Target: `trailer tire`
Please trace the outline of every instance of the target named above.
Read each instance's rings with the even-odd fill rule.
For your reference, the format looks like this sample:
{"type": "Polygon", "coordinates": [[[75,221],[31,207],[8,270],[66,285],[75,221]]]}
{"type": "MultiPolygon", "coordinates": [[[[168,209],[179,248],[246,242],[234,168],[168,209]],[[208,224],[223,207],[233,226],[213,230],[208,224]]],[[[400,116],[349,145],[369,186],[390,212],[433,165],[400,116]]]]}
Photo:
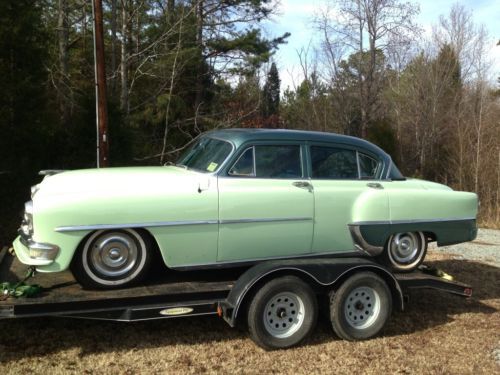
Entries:
{"type": "Polygon", "coordinates": [[[250,336],[256,344],[267,350],[282,349],[296,345],[305,339],[314,329],[317,319],[317,299],[311,287],[299,278],[294,276],[286,276],[271,280],[262,286],[253,296],[248,309],[247,320],[250,336]]]}
{"type": "Polygon", "coordinates": [[[330,293],[330,318],[333,330],[340,338],[352,341],[368,339],[376,335],[382,330],[389,318],[392,310],[392,297],[389,288],[384,280],[377,275],[371,272],[362,272],[352,276],[343,283],[337,290],[330,293]]]}

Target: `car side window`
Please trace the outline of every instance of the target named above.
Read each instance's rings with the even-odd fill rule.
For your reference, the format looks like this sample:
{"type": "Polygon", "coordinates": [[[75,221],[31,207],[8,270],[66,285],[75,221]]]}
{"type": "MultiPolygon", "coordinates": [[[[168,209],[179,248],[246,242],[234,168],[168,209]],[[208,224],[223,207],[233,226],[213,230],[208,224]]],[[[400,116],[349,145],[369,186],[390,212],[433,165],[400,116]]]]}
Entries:
{"type": "Polygon", "coordinates": [[[376,160],[369,156],[361,153],[358,153],[359,166],[360,176],[361,179],[372,179],[376,177],[378,166],[379,163],[376,160]]]}
{"type": "Polygon", "coordinates": [[[301,154],[299,145],[257,145],[247,149],[238,159],[229,171],[229,175],[234,176],[239,176],[263,178],[302,178],[301,154]]]}
{"type": "Polygon", "coordinates": [[[255,176],[254,169],[254,148],[252,147],[244,151],[244,152],[230,169],[229,171],[229,175],[236,176],[242,176],[251,177],[255,176]]]}
{"type": "Polygon", "coordinates": [[[312,146],[311,148],[312,170],[312,178],[339,179],[358,179],[358,168],[356,151],[354,150],[330,147],[312,146]]]}

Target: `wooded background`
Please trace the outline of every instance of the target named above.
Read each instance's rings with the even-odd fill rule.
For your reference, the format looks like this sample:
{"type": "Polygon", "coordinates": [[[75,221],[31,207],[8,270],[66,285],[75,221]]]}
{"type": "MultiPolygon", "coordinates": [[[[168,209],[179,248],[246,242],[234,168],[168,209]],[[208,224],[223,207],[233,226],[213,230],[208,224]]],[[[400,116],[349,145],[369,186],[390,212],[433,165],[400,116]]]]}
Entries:
{"type": "MultiPolygon", "coordinates": [[[[318,41],[297,51],[301,74],[294,87],[280,88],[280,74],[273,60],[273,53],[288,40],[289,33],[270,37],[262,28],[279,10],[279,2],[267,0],[104,0],[104,19],[111,165],[160,165],[175,158],[186,143],[201,132],[219,127],[264,127],[318,130],[360,136],[374,142],[389,152],[405,175],[442,182],[456,189],[478,192],[481,201],[480,218],[482,225],[500,226],[500,90],[488,54],[493,45],[484,27],[476,22],[471,14],[459,5],[444,10],[431,33],[425,33],[415,20],[418,13],[418,5],[395,0],[326,0],[310,23],[318,41]]],[[[29,197],[29,186],[39,181],[37,172],[42,169],[72,169],[96,166],[96,142],[92,12],[91,0],[1,0],[0,10],[0,242],[5,243],[14,237],[24,203],[29,197]]]]}

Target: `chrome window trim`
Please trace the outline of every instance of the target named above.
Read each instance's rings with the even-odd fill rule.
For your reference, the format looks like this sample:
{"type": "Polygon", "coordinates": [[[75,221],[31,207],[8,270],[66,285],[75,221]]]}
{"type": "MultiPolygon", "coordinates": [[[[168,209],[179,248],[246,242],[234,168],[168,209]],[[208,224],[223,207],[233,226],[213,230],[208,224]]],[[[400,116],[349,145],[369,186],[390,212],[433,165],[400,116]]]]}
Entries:
{"type": "Polygon", "coordinates": [[[385,178],[386,180],[390,178],[389,177],[391,169],[393,162],[391,157],[389,160],[389,162],[388,167],[386,172],[385,174],[385,178]]]}
{"type": "Polygon", "coordinates": [[[256,177],[256,173],[255,152],[255,146],[251,146],[246,148],[228,170],[227,176],[232,177],[240,178],[251,177],[256,177]],[[246,152],[251,149],[252,149],[253,171],[252,173],[248,175],[240,174],[233,174],[231,173],[231,169],[235,166],[246,153],[246,152]]]}
{"type": "Polygon", "coordinates": [[[381,167],[383,170],[383,161],[379,160],[365,153],[357,151],[358,171],[360,181],[361,180],[376,180],[379,178],[375,177],[379,174],[381,167]],[[361,174],[360,155],[369,158],[375,162],[377,164],[374,175],[372,176],[365,177],[361,176],[361,174]]]}
{"type": "Polygon", "coordinates": [[[285,222],[294,221],[312,221],[313,217],[292,217],[290,218],[256,218],[246,219],[224,220],[197,220],[177,221],[155,222],[132,223],[114,224],[77,225],[60,226],[55,228],[55,231],[61,233],[66,232],[81,231],[114,229],[135,228],[167,227],[175,226],[198,225],[230,224],[251,223],[285,222]]]}
{"type": "Polygon", "coordinates": [[[302,145],[302,143],[297,143],[287,143],[283,144],[277,143],[262,143],[254,144],[245,148],[236,161],[234,162],[225,175],[219,177],[244,178],[262,179],[269,180],[292,180],[303,179],[307,178],[306,173],[304,162],[304,155],[302,145]],[[256,147],[260,146],[277,147],[291,146],[299,148],[300,172],[300,176],[296,177],[269,177],[257,176],[256,163],[256,147]],[[251,147],[253,150],[253,175],[236,175],[230,174],[230,170],[233,166],[237,164],[240,159],[251,147]]]}
{"type": "Polygon", "coordinates": [[[359,152],[360,151],[356,150],[356,161],[357,165],[358,179],[361,179],[361,170],[360,163],[359,152]]]}

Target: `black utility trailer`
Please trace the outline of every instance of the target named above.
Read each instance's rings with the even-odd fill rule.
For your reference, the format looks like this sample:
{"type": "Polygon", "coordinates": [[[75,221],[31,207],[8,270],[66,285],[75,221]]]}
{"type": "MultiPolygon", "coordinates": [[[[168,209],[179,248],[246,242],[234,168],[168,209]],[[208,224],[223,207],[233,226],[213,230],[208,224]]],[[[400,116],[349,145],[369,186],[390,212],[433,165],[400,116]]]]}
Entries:
{"type": "MultiPolygon", "coordinates": [[[[120,290],[104,291],[82,289],[69,272],[56,274],[38,274],[27,282],[40,285],[44,288],[38,296],[29,298],[8,298],[0,301],[0,318],[42,317],[47,316],[108,320],[131,322],[135,321],[214,314],[223,318],[233,327],[239,324],[247,324],[252,338],[258,344],[266,349],[285,348],[299,343],[313,330],[317,317],[318,305],[324,302],[328,306],[333,329],[340,337],[350,340],[366,339],[375,335],[382,329],[390,315],[392,308],[404,309],[404,305],[409,289],[430,288],[467,297],[471,296],[472,290],[469,285],[436,276],[436,272],[431,270],[420,270],[409,273],[394,273],[367,258],[311,258],[299,260],[266,261],[244,269],[178,272],[170,271],[161,276],[157,276],[144,285],[120,290]]],[[[27,268],[4,248],[0,252],[0,281],[15,282],[24,278],[27,268]]]]}

